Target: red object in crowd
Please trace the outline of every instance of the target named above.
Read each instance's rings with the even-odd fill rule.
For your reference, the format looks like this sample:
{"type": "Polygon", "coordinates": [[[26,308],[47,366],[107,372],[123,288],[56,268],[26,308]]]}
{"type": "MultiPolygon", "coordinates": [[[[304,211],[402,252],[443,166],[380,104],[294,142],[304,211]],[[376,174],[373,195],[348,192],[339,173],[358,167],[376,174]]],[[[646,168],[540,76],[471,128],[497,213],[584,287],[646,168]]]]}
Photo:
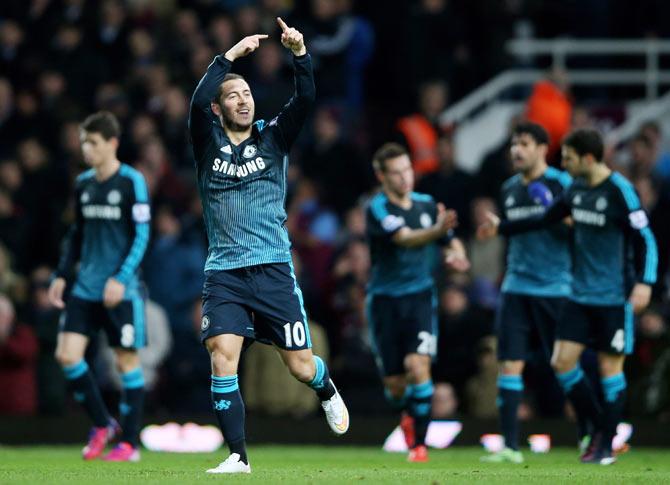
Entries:
{"type": "Polygon", "coordinates": [[[37,409],[36,365],[39,349],[38,341],[33,331],[28,325],[18,324],[6,340],[0,344],[0,389],[2,389],[2,398],[0,398],[0,414],[30,415],[35,413],[37,409]]]}
{"type": "Polygon", "coordinates": [[[397,123],[397,128],[404,136],[407,142],[414,170],[417,177],[439,170],[439,163],[437,151],[438,132],[426,117],[420,114],[414,114],[399,119],[397,123]]]}
{"type": "Polygon", "coordinates": [[[562,140],[570,130],[572,113],[572,103],[567,94],[563,91],[555,84],[547,79],[536,83],[530,97],[527,102],[526,111],[526,118],[530,121],[537,123],[544,127],[550,138],[549,155],[553,155],[559,148],[562,140]]]}

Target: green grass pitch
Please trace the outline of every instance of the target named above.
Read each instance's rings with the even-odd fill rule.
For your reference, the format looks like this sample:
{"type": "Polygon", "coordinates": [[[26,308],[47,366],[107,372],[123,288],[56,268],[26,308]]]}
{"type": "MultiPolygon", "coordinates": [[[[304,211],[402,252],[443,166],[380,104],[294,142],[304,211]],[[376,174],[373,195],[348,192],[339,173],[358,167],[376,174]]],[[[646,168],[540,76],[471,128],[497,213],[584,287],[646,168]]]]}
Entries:
{"type": "Polygon", "coordinates": [[[184,484],[212,482],[239,483],[342,484],[393,483],[443,484],[480,482],[485,483],[589,483],[593,485],[603,483],[670,483],[670,450],[637,448],[620,457],[619,462],[609,467],[578,464],[576,449],[554,449],[550,453],[541,455],[525,453],[526,463],[519,465],[493,465],[478,462],[483,450],[478,448],[456,447],[446,450],[431,450],[431,461],[426,464],[406,464],[404,454],[390,454],[371,447],[278,446],[254,446],[249,449],[253,474],[241,476],[207,475],[205,469],[214,466],[225,457],[223,451],[209,454],[180,454],[143,452],[142,461],[137,463],[82,462],[78,447],[0,447],[0,484],[122,484],[184,484]]]}

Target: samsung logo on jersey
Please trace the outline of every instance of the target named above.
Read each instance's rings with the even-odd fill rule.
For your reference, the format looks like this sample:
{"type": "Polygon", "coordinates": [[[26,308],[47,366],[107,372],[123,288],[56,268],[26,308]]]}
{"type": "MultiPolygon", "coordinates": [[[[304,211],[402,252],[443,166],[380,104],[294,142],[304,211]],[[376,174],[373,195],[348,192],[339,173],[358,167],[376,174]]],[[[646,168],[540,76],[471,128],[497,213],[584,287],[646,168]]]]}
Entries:
{"type": "Polygon", "coordinates": [[[97,205],[87,205],[82,208],[82,213],[86,219],[94,219],[117,220],[121,220],[121,209],[119,206],[97,205]]]}
{"type": "Polygon", "coordinates": [[[606,218],[605,214],[603,214],[587,210],[574,208],[572,210],[572,216],[575,221],[584,224],[598,226],[603,227],[606,223],[606,218]]]}
{"type": "Polygon", "coordinates": [[[266,168],[266,165],[262,157],[258,157],[255,159],[249,161],[242,165],[236,165],[222,160],[218,158],[215,159],[212,169],[213,171],[223,173],[227,175],[243,178],[258,171],[266,168]]]}
{"type": "Polygon", "coordinates": [[[535,215],[545,213],[545,206],[527,206],[525,207],[518,207],[506,210],[506,214],[508,219],[512,221],[516,220],[525,219],[535,215]]]}

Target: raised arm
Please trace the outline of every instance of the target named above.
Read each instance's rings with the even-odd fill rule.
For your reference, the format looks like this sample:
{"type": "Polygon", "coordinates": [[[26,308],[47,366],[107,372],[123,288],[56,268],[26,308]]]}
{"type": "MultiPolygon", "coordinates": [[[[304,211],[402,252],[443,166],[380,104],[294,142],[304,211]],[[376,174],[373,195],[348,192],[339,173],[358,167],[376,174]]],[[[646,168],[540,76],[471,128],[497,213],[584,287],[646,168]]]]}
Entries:
{"type": "Polygon", "coordinates": [[[302,33],[295,29],[288,26],[280,17],[276,19],[282,30],[281,41],[283,46],[292,51],[295,77],[295,90],[294,95],[271,124],[276,123],[281,133],[284,145],[288,151],[297,137],[315,100],[315,91],[314,78],[311,58],[307,53],[302,33]]]}
{"type": "MultiPolygon", "coordinates": [[[[216,97],[220,86],[226,74],[230,72],[233,62],[240,57],[244,57],[258,48],[262,39],[269,37],[263,34],[257,34],[244,38],[232,47],[223,55],[216,56],[197,86],[192,96],[189,117],[189,128],[192,141],[197,150],[199,145],[206,142],[211,132],[211,123],[217,119],[211,108],[211,103],[216,97]]],[[[200,154],[196,153],[196,159],[200,154]]]]}
{"type": "Polygon", "coordinates": [[[396,244],[405,247],[415,247],[422,246],[437,240],[445,238],[445,242],[451,239],[452,230],[457,226],[457,215],[455,211],[451,210],[446,210],[442,204],[437,204],[437,214],[435,224],[427,228],[419,229],[412,229],[403,225],[393,234],[392,241],[396,244]]]}
{"type": "Polygon", "coordinates": [[[566,217],[570,215],[571,209],[565,197],[564,195],[556,199],[553,204],[543,213],[523,219],[515,220],[502,220],[493,213],[487,213],[488,221],[477,229],[477,237],[480,239],[487,239],[499,235],[510,236],[535,230],[546,228],[561,221],[566,217]]]}

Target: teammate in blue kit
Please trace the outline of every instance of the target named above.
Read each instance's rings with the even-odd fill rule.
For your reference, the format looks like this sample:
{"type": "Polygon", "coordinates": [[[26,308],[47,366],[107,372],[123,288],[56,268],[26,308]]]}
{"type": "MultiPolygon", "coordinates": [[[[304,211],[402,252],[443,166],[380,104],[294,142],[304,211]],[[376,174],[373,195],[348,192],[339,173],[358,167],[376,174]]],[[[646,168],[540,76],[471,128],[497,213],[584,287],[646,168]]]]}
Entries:
{"type": "Polygon", "coordinates": [[[372,263],[366,309],[371,340],[388,399],[392,406],[403,413],[401,424],[409,449],[408,462],[428,462],[425,438],[430,419],[433,390],[430,368],[437,346],[437,309],[434,279],[432,275],[437,257],[437,245],[446,246],[445,262],[455,270],[466,271],[469,265],[462,242],[452,237],[452,230],[457,224],[455,211],[446,211],[443,205],[435,203],[431,196],[413,192],[414,174],[408,153],[401,145],[387,142],[374,154],[373,163],[376,175],[382,186],[382,191],[372,198],[367,209],[366,223],[372,263]]]}
{"type": "MultiPolygon", "coordinates": [[[[499,452],[483,457],[481,461],[522,463],[524,458],[518,447],[518,408],[523,395],[523,369],[531,351],[540,350],[549,364],[554,343],[555,330],[565,302],[571,291],[571,254],[569,244],[569,229],[564,223],[539,231],[516,235],[509,238],[506,271],[502,286],[502,295],[496,318],[499,363],[498,402],[501,426],[505,441],[505,448],[499,452]]],[[[518,173],[503,184],[501,194],[502,216],[504,220],[521,220],[544,213],[553,200],[561,195],[571,182],[569,175],[547,165],[546,160],[549,138],[545,130],[538,124],[528,122],[517,125],[513,132],[510,149],[513,166],[518,173]]]]}
{"type": "Polygon", "coordinates": [[[268,35],[254,35],[244,38],[225,53],[216,57],[195,90],[191,102],[189,125],[196,162],[197,177],[209,243],[209,251],[205,267],[206,279],[203,291],[203,310],[201,338],[210,354],[212,366],[211,386],[213,406],[220,426],[230,450],[230,457],[207,473],[250,473],[246,450],[244,428],[245,411],[238,385],[237,368],[245,338],[274,344],[293,376],[316,391],[331,429],[337,434],[344,434],[349,426],[349,416],[345,405],[333,383],[323,360],[312,354],[310,334],[301,291],[297,283],[291,261],[290,242],[285,228],[288,154],[314,101],[315,91],[311,59],[306,49],[302,34],[277,18],[281,30],[281,43],[292,52],[295,75],[295,94],[277,117],[267,123],[262,120],[254,122],[254,100],[249,86],[241,76],[230,73],[233,61],[254,52],[268,35]]]}
{"type": "Polygon", "coordinates": [[[620,174],[612,172],[602,161],[604,146],[600,135],[596,130],[583,129],[572,132],[564,141],[562,148],[562,164],[576,180],[543,215],[523,220],[500,222],[493,214],[489,214],[489,223],[479,229],[480,236],[486,237],[497,233],[511,235],[549,226],[570,215],[574,223],[574,253],[572,293],[557,327],[557,342],[552,361],[560,383],[575,409],[580,421],[590,426],[591,439],[581,458],[582,462],[608,465],[616,461],[612,451],[612,441],[623,412],[626,388],[626,381],[623,371],[625,355],[632,351],[634,332],[633,314],[642,310],[648,305],[656,278],[658,257],[655,239],[649,227],[648,218],[631,183],[620,174]],[[579,366],[579,357],[587,345],[598,351],[599,368],[604,399],[601,407],[587,378],[579,366]]]}
{"type": "Polygon", "coordinates": [[[120,443],[103,458],[109,461],[138,461],[140,457],[137,443],[144,398],[144,380],[137,349],[146,345],[144,305],[138,271],[149,240],[150,207],[147,188],[143,176],[137,171],[117,159],[120,130],[119,123],[111,113],[99,112],[88,117],[81,125],[81,143],[85,161],[92,167],[77,178],[75,187],[76,219],[64,243],[61,258],[49,290],[50,301],[56,307],[65,309],[62,315],[56,353],[76,400],[82,403],[94,425],[83,453],[84,460],[99,458],[110,440],[120,435],[120,443]],[[114,349],[123,385],[123,394],[120,404],[121,428],[108,412],[84,357],[89,340],[101,328],[105,330],[110,344],[114,349]],[[63,301],[66,285],[74,280],[67,303],[63,301]],[[81,264],[76,278],[72,279],[72,271],[77,261],[81,264]]]}

